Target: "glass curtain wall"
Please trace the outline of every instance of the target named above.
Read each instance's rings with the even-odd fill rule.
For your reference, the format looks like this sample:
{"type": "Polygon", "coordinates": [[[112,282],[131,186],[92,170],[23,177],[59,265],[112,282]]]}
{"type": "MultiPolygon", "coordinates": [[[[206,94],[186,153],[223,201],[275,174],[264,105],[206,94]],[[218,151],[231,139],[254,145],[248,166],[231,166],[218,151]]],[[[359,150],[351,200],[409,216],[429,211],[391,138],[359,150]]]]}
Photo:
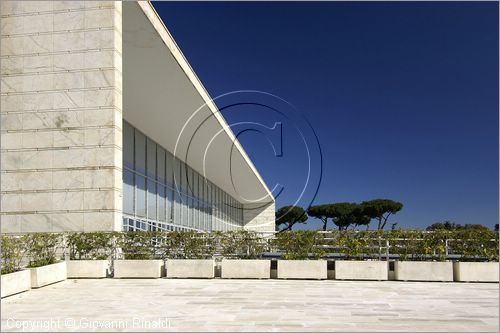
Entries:
{"type": "Polygon", "coordinates": [[[210,231],[215,230],[225,231],[238,229],[243,226],[243,215],[242,204],[181,161],[176,158],[169,152],[128,123],[124,121],[123,126],[123,224],[124,230],[167,231],[198,230],[210,231]]]}

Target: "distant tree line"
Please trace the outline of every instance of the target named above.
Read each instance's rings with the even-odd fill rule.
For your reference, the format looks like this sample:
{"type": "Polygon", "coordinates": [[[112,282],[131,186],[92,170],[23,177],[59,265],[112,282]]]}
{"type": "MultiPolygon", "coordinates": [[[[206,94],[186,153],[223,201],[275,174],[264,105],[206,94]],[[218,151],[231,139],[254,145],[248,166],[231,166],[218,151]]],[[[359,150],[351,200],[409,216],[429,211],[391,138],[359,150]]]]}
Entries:
{"type": "Polygon", "coordinates": [[[361,226],[366,226],[367,228],[372,220],[377,221],[377,230],[383,230],[387,225],[389,217],[397,213],[403,208],[403,204],[399,202],[387,199],[374,199],[376,200],[365,201],[358,203],[345,202],[328,204],[324,204],[312,206],[306,211],[302,208],[297,206],[285,206],[280,208],[276,213],[276,227],[278,231],[291,230],[295,224],[306,223],[309,217],[317,218],[323,222],[323,231],[327,230],[329,222],[333,223],[339,230],[345,230],[351,227],[355,228],[361,226]]]}
{"type": "MultiPolygon", "coordinates": [[[[376,199],[359,203],[342,202],[338,203],[316,205],[308,208],[307,211],[300,207],[296,206],[285,206],[280,208],[276,213],[276,231],[280,231],[292,230],[294,225],[306,223],[309,217],[313,217],[322,221],[322,230],[327,231],[330,222],[340,230],[347,230],[350,226],[354,229],[365,225],[367,230],[371,221],[376,220],[376,230],[383,230],[387,227],[389,217],[397,213],[403,208],[403,204],[399,202],[387,199],[376,199]]],[[[459,230],[490,230],[486,226],[479,224],[467,224],[463,225],[448,221],[445,221],[432,224],[426,228],[427,231],[442,230],[456,231],[459,230]]],[[[391,223],[391,229],[395,229],[397,223],[391,223]]],[[[496,224],[494,230],[498,232],[498,224],[496,224]]]]}
{"type": "MultiPolygon", "coordinates": [[[[445,222],[440,222],[434,223],[426,228],[427,231],[442,230],[447,230],[451,231],[460,230],[488,230],[490,229],[485,226],[480,224],[467,224],[463,225],[451,222],[452,221],[443,221],[445,222]]],[[[495,230],[498,231],[498,230],[495,226],[495,230]]]]}

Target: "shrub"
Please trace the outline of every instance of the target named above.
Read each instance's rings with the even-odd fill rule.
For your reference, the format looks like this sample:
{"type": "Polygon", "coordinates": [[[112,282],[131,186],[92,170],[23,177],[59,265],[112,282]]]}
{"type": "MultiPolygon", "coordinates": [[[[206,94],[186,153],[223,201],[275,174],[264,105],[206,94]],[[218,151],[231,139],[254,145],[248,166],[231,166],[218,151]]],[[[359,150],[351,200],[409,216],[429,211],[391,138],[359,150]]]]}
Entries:
{"type": "Polygon", "coordinates": [[[1,243],[1,274],[7,274],[22,270],[21,265],[27,250],[26,245],[26,236],[6,236],[2,235],[0,239],[1,243]]]}
{"type": "Polygon", "coordinates": [[[347,259],[363,259],[365,255],[370,256],[379,255],[381,250],[385,244],[382,231],[348,231],[346,230],[337,232],[329,243],[329,244],[338,249],[339,253],[344,253],[347,259]]]}
{"type": "Polygon", "coordinates": [[[67,245],[71,261],[72,260],[100,260],[107,259],[114,253],[116,246],[116,239],[119,235],[119,233],[111,232],[81,232],[77,233],[72,233],[67,235],[67,245]]]}
{"type": "Polygon", "coordinates": [[[170,232],[166,234],[161,246],[162,250],[162,257],[165,259],[169,258],[172,259],[203,259],[210,258],[213,256],[215,249],[215,244],[212,237],[210,235],[199,232],[191,231],[186,232],[170,232]]]}
{"type": "Polygon", "coordinates": [[[117,245],[121,248],[124,258],[125,259],[139,259],[143,260],[152,259],[159,257],[160,249],[160,243],[165,235],[165,233],[144,231],[130,231],[126,232],[123,232],[117,241],[117,245]]]}
{"type": "Polygon", "coordinates": [[[417,252],[417,254],[421,260],[426,260],[443,261],[447,259],[446,250],[446,239],[452,235],[449,231],[445,230],[437,230],[431,233],[427,232],[422,232],[422,240],[420,243],[420,248],[417,252]]]}
{"type": "Polygon", "coordinates": [[[483,258],[489,261],[499,261],[499,233],[489,230],[471,230],[461,230],[454,232],[453,240],[449,241],[449,247],[451,248],[451,252],[455,254],[461,255],[461,260],[468,261],[475,260],[483,258]]]}
{"type": "Polygon", "coordinates": [[[387,236],[391,244],[390,253],[399,255],[401,260],[412,260],[416,261],[429,260],[435,260],[442,261],[447,259],[446,248],[446,243],[448,243],[449,254],[455,254],[460,256],[460,260],[476,260],[480,259],[492,261],[498,261],[498,234],[490,230],[472,229],[465,229],[461,230],[435,230],[431,232],[427,232],[416,230],[397,230],[389,232],[387,236]]]}
{"type": "Polygon", "coordinates": [[[422,232],[417,230],[392,230],[385,234],[385,239],[389,240],[390,244],[389,253],[392,254],[399,255],[399,259],[403,261],[410,260],[414,260],[418,256],[419,248],[419,244],[422,238],[422,232]]]}
{"type": "Polygon", "coordinates": [[[218,237],[221,248],[222,255],[227,258],[235,257],[241,259],[256,259],[261,258],[263,253],[267,250],[267,241],[255,232],[244,230],[239,230],[237,231],[232,231],[223,233],[219,233],[218,237]]]}
{"type": "Polygon", "coordinates": [[[399,255],[399,259],[404,261],[408,260],[419,261],[426,261],[430,260],[435,261],[442,261],[446,260],[446,240],[453,236],[452,232],[445,230],[438,230],[431,232],[416,230],[394,230],[387,233],[386,237],[390,243],[390,253],[399,255]]]}
{"type": "Polygon", "coordinates": [[[57,261],[57,252],[62,246],[62,234],[46,233],[33,233],[25,235],[26,242],[27,248],[27,255],[29,256],[29,260],[28,267],[39,267],[52,264],[57,261]]]}
{"type": "Polygon", "coordinates": [[[278,233],[272,243],[276,250],[282,254],[282,259],[289,260],[293,260],[308,259],[310,255],[316,259],[326,254],[325,251],[320,247],[316,245],[322,244],[323,235],[315,231],[297,230],[299,231],[287,231],[278,233]]]}

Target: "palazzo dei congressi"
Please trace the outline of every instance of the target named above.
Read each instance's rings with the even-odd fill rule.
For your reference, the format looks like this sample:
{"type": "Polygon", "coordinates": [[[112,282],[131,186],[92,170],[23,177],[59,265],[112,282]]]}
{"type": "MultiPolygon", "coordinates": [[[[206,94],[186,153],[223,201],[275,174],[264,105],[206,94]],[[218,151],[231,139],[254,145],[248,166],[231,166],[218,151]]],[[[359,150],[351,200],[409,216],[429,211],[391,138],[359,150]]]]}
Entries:
{"type": "Polygon", "coordinates": [[[274,231],[274,198],[152,6],[149,2],[77,1],[1,1],[1,233],[121,230],[232,230],[242,228],[259,231],[274,231]]]}

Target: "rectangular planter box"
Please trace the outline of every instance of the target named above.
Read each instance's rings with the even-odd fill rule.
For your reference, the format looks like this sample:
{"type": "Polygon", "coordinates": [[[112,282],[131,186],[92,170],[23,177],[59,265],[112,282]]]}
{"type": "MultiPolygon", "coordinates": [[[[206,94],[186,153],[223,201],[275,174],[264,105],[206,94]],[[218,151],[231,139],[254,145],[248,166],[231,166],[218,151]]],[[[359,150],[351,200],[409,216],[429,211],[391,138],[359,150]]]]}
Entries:
{"type": "Polygon", "coordinates": [[[453,267],[452,262],[421,262],[399,261],[395,261],[395,279],[402,281],[453,281],[453,267]]]}
{"type": "Polygon", "coordinates": [[[461,282],[499,282],[499,262],[453,262],[454,281],[461,282]]]}
{"type": "Polygon", "coordinates": [[[344,280],[388,280],[388,263],[385,261],[350,261],[345,260],[341,261],[335,261],[335,279],[344,280]]]}
{"type": "Polygon", "coordinates": [[[68,278],[105,278],[107,275],[107,269],[109,264],[108,260],[71,260],[67,262],[67,272],[68,278]]]}
{"type": "Polygon", "coordinates": [[[327,260],[278,260],[277,275],[278,279],[327,279],[327,260]]]}
{"type": "Polygon", "coordinates": [[[34,268],[30,268],[31,274],[31,288],[38,288],[57,282],[61,281],[66,280],[67,276],[67,265],[65,261],[58,263],[40,267],[34,268]]]}
{"type": "Polygon", "coordinates": [[[206,260],[202,259],[168,259],[166,263],[166,274],[167,278],[214,278],[214,260],[210,259],[206,260]]]}
{"type": "Polygon", "coordinates": [[[1,274],[1,298],[5,297],[22,292],[26,291],[31,289],[31,273],[29,269],[16,272],[7,274],[1,274]]]}
{"type": "Polygon", "coordinates": [[[244,259],[242,260],[222,260],[221,267],[221,277],[227,279],[269,279],[271,274],[271,260],[254,260],[244,259]]]}
{"type": "Polygon", "coordinates": [[[164,270],[164,264],[163,260],[114,260],[114,278],[160,278],[164,270]]]}

